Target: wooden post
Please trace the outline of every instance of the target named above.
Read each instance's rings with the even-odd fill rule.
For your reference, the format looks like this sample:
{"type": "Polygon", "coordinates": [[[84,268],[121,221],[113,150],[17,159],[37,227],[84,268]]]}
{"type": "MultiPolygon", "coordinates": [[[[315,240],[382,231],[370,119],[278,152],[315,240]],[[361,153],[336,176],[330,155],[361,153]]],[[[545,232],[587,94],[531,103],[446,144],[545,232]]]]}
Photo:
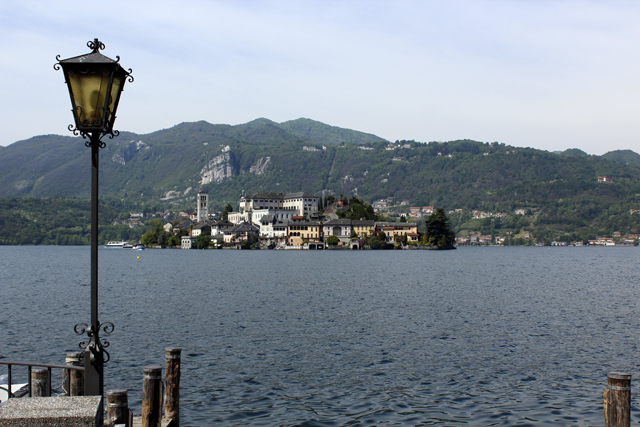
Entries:
{"type": "Polygon", "coordinates": [[[142,427],[159,427],[160,425],[162,412],[161,401],[162,395],[161,366],[157,365],[143,367],[143,389],[142,412],[142,427]]]}
{"type": "Polygon", "coordinates": [[[181,348],[165,348],[165,360],[166,364],[165,371],[165,402],[164,407],[166,419],[170,420],[172,427],[179,427],[179,408],[181,365],[181,348]]]}
{"type": "MultiPolygon", "coordinates": [[[[84,396],[84,372],[73,369],[64,369],[66,395],[71,396],[84,396]]],[[[74,352],[76,353],[67,353],[65,361],[67,364],[75,366],[84,366],[80,359],[82,353],[74,352]]]]}
{"type": "Polygon", "coordinates": [[[604,405],[605,427],[630,427],[630,406],[631,395],[630,391],[631,381],[631,374],[613,372],[608,374],[608,385],[607,389],[604,393],[604,405]]]}
{"type": "Polygon", "coordinates": [[[107,424],[123,424],[127,427],[131,427],[129,423],[128,395],[126,390],[112,390],[107,392],[107,424]]]}
{"type": "Polygon", "coordinates": [[[31,392],[32,397],[45,397],[49,396],[49,373],[48,369],[44,368],[36,368],[31,371],[31,392]]]}

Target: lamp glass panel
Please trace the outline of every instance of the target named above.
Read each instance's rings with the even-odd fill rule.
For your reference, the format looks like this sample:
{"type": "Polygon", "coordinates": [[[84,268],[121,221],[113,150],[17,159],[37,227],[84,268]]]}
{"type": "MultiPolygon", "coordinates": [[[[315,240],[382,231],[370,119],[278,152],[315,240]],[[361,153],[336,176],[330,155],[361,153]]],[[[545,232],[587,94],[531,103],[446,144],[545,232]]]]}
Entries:
{"type": "Polygon", "coordinates": [[[115,117],[115,109],[117,108],[117,104],[120,94],[122,90],[122,86],[124,81],[123,76],[118,73],[115,73],[113,80],[110,96],[110,100],[109,107],[110,114],[109,121],[110,125],[113,125],[113,121],[115,117]]]}
{"type": "Polygon", "coordinates": [[[104,68],[92,68],[79,71],[73,70],[69,70],[69,84],[74,98],[76,109],[75,113],[77,120],[76,126],[79,128],[84,127],[94,127],[99,128],[103,126],[102,119],[108,87],[109,77],[109,70],[104,68]]]}

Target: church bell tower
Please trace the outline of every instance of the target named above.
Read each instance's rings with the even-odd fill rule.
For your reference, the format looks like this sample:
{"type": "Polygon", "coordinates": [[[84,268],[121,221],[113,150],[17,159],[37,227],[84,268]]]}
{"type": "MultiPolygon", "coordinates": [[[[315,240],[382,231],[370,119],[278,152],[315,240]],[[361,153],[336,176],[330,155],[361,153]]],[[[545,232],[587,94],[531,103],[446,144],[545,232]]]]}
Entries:
{"type": "Polygon", "coordinates": [[[202,189],[197,195],[197,222],[202,222],[208,220],[208,192],[202,189]]]}

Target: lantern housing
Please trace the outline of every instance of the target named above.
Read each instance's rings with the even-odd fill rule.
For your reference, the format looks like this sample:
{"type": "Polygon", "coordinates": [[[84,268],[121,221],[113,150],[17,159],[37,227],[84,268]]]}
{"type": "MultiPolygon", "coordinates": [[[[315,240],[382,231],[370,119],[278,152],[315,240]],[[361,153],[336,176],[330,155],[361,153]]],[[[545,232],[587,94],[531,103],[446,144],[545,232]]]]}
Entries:
{"type": "Polygon", "coordinates": [[[125,71],[119,63],[119,57],[115,60],[109,58],[98,52],[106,47],[97,38],[92,42],[88,42],[87,46],[94,51],[88,54],[62,60],[57,57],[58,63],[53,66],[57,69],[62,68],[70,95],[75,123],[75,130],[71,124],[68,128],[75,133],[80,132],[83,136],[89,133],[97,133],[101,136],[108,134],[114,135],[113,128],[120,96],[126,80],[132,82],[131,69],[125,71]]]}

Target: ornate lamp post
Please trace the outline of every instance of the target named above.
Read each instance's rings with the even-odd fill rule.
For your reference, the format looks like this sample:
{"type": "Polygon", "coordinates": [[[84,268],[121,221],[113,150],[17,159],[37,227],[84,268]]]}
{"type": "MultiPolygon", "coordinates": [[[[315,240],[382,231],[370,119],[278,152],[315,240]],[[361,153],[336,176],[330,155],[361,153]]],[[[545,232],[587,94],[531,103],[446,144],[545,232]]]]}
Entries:
{"type": "Polygon", "coordinates": [[[85,395],[104,395],[104,377],[103,366],[109,359],[109,354],[105,349],[110,343],[100,339],[99,332],[101,328],[107,335],[113,331],[114,326],[111,322],[100,323],[98,319],[98,206],[99,148],[103,148],[107,145],[101,139],[108,134],[111,139],[120,133],[113,128],[120,96],[126,80],[133,82],[130,69],[126,71],[119,64],[119,57],[113,60],[99,53],[106,47],[97,39],[86,44],[93,51],[88,54],[62,60],[57,56],[58,63],[54,65],[54,69],[63,71],[70,95],[75,124],[67,128],[76,135],[80,134],[86,140],[85,145],[91,148],[92,162],[91,195],[91,324],[79,323],[75,325],[74,330],[79,336],[87,332],[88,342],[79,343],[85,352],[85,395]]]}

